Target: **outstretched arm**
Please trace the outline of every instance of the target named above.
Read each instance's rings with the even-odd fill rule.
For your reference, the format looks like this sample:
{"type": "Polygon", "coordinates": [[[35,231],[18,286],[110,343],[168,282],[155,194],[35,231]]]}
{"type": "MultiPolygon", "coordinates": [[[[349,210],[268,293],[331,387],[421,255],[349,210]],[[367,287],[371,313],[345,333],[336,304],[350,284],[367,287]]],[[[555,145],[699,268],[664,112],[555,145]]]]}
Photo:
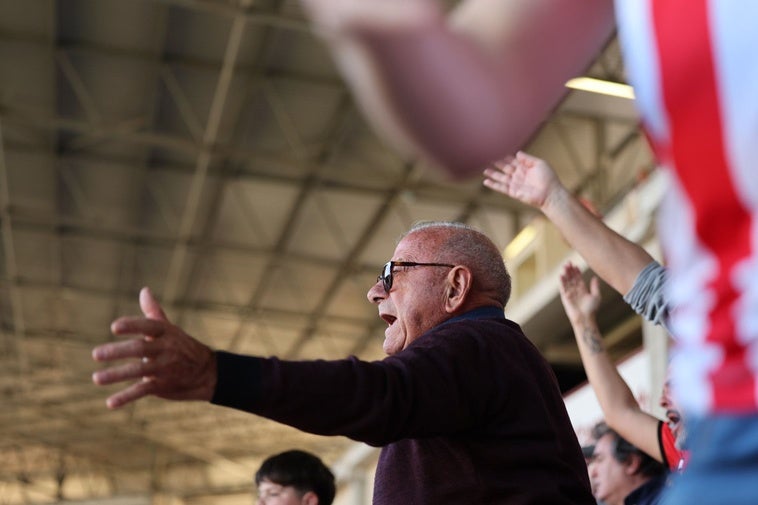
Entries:
{"type": "Polygon", "coordinates": [[[565,93],[564,83],[584,70],[599,53],[613,31],[613,2],[609,0],[465,0],[447,18],[433,0],[302,0],[305,9],[328,44],[339,67],[373,126],[397,147],[437,164],[453,177],[473,176],[485,165],[522,146],[565,93]]]}
{"type": "Polygon", "coordinates": [[[588,380],[597,397],[607,423],[623,437],[656,460],[663,462],[658,441],[658,419],[641,409],[632,392],[621,376],[604,348],[594,314],[600,303],[599,280],[593,276],[589,291],[581,275],[580,269],[568,262],[564,267],[560,280],[561,299],[572,326],[588,380]]]}
{"type": "Polygon", "coordinates": [[[640,272],[649,264],[654,261],[644,248],[622,236],[610,228],[599,218],[593,214],[572,194],[563,186],[550,166],[544,160],[519,151],[515,157],[508,157],[484,170],[484,185],[492,189],[539,209],[558,229],[571,246],[582,256],[593,271],[622,295],[628,294],[640,272]]]}
{"type": "Polygon", "coordinates": [[[114,409],[148,395],[175,400],[211,400],[217,381],[216,358],[211,349],[188,335],[180,328],[169,322],[160,306],[148,288],[142,288],[139,300],[144,317],[122,317],[112,323],[111,330],[114,335],[142,335],[133,339],[105,344],[95,348],[92,353],[93,359],[102,362],[120,361],[132,358],[129,362],[108,367],[93,374],[92,379],[95,384],[106,385],[129,381],[136,381],[108,398],[107,407],[114,409]]]}

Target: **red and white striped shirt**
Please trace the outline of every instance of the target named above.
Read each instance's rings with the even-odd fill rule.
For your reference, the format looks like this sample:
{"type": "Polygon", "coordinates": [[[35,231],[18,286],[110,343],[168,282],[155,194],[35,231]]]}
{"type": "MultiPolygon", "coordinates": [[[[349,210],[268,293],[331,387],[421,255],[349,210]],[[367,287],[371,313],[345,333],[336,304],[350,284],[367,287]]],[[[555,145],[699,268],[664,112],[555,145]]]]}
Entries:
{"type": "Polygon", "coordinates": [[[616,0],[616,13],[625,60],[646,131],[662,165],[671,170],[672,187],[661,209],[660,235],[670,269],[669,298],[674,311],[671,316],[672,331],[678,339],[672,369],[676,396],[685,410],[696,414],[758,412],[758,195],[758,2],[735,0],[616,0]]]}

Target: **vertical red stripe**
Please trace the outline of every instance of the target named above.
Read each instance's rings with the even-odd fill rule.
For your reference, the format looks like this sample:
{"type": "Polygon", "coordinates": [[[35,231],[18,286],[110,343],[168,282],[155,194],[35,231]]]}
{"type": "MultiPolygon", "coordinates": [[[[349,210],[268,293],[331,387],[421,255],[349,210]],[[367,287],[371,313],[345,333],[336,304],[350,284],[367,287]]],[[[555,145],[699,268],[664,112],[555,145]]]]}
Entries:
{"type": "Polygon", "coordinates": [[[678,176],[694,208],[696,233],[700,241],[717,259],[719,271],[708,287],[717,296],[717,303],[709,315],[708,341],[718,343],[725,353],[724,363],[711,375],[714,397],[713,411],[742,410],[755,403],[755,380],[745,359],[745,350],[736,339],[734,304],[739,294],[730,280],[735,265],[750,255],[750,215],[739,200],[731,179],[726,152],[709,25],[707,0],[653,0],[653,21],[659,49],[663,98],[670,122],[671,145],[665,150],[670,154],[678,176]]]}

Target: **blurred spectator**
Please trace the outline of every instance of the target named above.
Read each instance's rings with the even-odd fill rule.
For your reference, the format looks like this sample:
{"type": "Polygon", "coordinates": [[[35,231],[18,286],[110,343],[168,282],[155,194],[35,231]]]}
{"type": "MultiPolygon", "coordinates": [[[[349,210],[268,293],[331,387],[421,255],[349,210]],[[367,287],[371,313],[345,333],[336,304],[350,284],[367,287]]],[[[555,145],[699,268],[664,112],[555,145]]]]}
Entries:
{"type": "Polygon", "coordinates": [[[606,505],[653,505],[659,503],[660,495],[664,488],[667,470],[664,466],[631,444],[602,421],[593,428],[593,435],[596,439],[592,460],[589,466],[589,472],[595,497],[606,505]]]}
{"type": "Polygon", "coordinates": [[[255,476],[255,482],[258,489],[256,505],[331,505],[336,493],[334,476],[327,466],[316,456],[301,450],[290,450],[269,457],[262,464],[255,476]]]}

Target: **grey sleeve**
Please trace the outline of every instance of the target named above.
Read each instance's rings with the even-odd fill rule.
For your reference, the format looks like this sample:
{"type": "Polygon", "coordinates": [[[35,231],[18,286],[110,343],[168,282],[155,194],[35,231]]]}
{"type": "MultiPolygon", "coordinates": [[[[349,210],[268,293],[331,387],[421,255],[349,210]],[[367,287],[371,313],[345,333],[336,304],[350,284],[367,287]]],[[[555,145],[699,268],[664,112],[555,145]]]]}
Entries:
{"type": "Polygon", "coordinates": [[[668,330],[669,305],[664,292],[664,285],[668,277],[667,269],[654,260],[646,266],[638,275],[632,288],[623,298],[636,312],[653,323],[661,325],[668,330]]]}

